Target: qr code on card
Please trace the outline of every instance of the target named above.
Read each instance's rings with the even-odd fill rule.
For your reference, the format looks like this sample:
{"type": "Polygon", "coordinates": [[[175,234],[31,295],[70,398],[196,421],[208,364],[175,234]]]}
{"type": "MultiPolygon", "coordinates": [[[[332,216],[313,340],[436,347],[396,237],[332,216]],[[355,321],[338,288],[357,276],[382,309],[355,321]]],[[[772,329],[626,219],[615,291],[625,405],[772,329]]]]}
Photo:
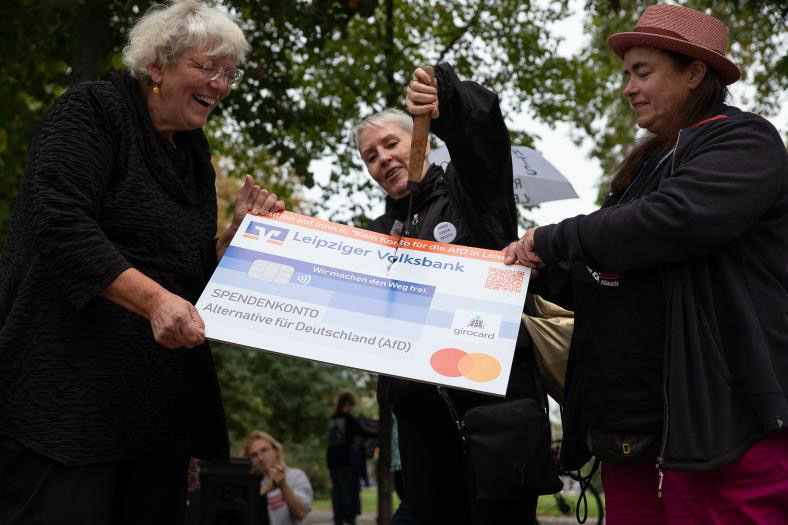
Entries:
{"type": "Polygon", "coordinates": [[[485,284],[485,289],[491,289],[519,293],[521,289],[525,274],[525,272],[511,270],[490,268],[487,277],[485,284]]]}

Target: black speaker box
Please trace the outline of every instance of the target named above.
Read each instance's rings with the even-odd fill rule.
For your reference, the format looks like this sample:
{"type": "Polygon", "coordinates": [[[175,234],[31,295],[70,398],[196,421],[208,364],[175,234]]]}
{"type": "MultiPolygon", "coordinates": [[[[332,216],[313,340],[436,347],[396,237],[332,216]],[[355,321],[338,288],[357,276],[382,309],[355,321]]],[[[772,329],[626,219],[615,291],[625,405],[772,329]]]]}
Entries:
{"type": "Polygon", "coordinates": [[[200,475],[200,488],[188,493],[188,505],[186,513],[186,525],[269,525],[267,507],[264,499],[259,494],[261,476],[250,473],[251,469],[249,460],[245,458],[231,458],[230,466],[199,461],[200,475]]]}

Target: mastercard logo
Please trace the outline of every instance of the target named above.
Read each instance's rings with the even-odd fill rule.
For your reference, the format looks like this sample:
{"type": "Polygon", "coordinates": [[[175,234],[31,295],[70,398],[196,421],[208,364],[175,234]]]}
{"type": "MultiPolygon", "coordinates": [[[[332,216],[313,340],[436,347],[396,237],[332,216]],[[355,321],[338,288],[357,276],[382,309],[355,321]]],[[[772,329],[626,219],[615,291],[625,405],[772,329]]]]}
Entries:
{"type": "Polygon", "coordinates": [[[457,348],[444,348],[433,353],[430,359],[430,365],[439,374],[449,377],[463,377],[476,382],[488,382],[498,377],[501,372],[501,365],[494,357],[484,353],[467,353],[457,348]]]}

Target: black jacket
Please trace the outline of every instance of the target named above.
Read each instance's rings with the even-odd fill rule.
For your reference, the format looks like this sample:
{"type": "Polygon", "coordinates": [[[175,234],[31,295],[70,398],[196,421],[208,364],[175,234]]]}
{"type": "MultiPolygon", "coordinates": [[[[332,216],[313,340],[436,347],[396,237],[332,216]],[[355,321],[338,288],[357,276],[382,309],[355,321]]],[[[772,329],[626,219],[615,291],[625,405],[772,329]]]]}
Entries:
{"type": "Polygon", "coordinates": [[[148,320],[102,298],[99,293],[126,269],[133,266],[175,294],[195,303],[215,266],[216,194],[208,144],[201,130],[175,133],[177,152],[153,129],[135,80],[117,74],[111,81],[89,82],[70,88],[51,108],[31,148],[27,168],[0,263],[0,433],[16,439],[29,448],[66,464],[77,464],[140,458],[197,456],[220,462],[228,456],[228,441],[216,374],[209,347],[169,350],[156,343],[148,320]]]}
{"type": "MultiPolygon", "coordinates": [[[[410,237],[427,240],[435,240],[435,227],[449,221],[456,229],[456,237],[449,243],[498,250],[517,237],[517,228],[509,134],[502,116],[497,95],[474,82],[460,81],[448,63],[435,66],[435,75],[438,82],[440,117],[431,121],[431,131],[446,143],[452,160],[445,169],[435,165],[431,166],[414,198],[413,211],[413,225],[408,233],[410,237]]],[[[411,392],[423,389],[435,389],[431,386],[380,376],[378,394],[381,403],[400,401],[411,392]]],[[[408,201],[408,197],[396,200],[387,198],[385,214],[371,222],[368,229],[389,235],[396,218],[405,223],[408,201]]],[[[517,359],[527,359],[532,353],[518,349],[513,364],[512,376],[521,372],[517,359]]],[[[529,345],[529,340],[524,331],[518,339],[518,345],[529,345]]],[[[468,393],[457,391],[456,396],[462,398],[468,393]]],[[[510,396],[513,384],[522,382],[510,380],[510,396]]]]}
{"type": "MultiPolygon", "coordinates": [[[[711,470],[733,461],[771,430],[783,428],[788,419],[788,163],[782,139],[772,125],[761,117],[726,106],[707,119],[680,132],[667,176],[655,192],[629,203],[607,207],[586,216],[580,216],[535,230],[535,249],[549,266],[564,262],[585,262],[602,272],[620,273],[645,268],[659,269],[666,303],[664,390],[665,418],[660,462],[665,468],[690,471],[711,470]]],[[[576,469],[589,456],[576,432],[562,452],[565,466],[576,469]]],[[[571,405],[578,403],[570,364],[568,371],[565,416],[576,412],[571,405]]],[[[579,420],[568,419],[565,430],[579,430],[579,420]]]]}
{"type": "MultiPolygon", "coordinates": [[[[451,222],[457,229],[457,237],[450,243],[499,250],[517,237],[517,222],[513,188],[513,180],[509,134],[502,116],[497,95],[472,81],[460,81],[448,63],[435,66],[435,74],[439,89],[440,118],[431,120],[431,131],[445,142],[452,160],[443,171],[441,167],[433,165],[426,176],[418,193],[414,196],[413,225],[409,233],[412,237],[435,241],[434,229],[440,222],[451,222]]],[[[369,229],[389,234],[396,218],[404,221],[407,210],[407,198],[396,200],[386,198],[386,213],[370,223],[369,229]]]]}

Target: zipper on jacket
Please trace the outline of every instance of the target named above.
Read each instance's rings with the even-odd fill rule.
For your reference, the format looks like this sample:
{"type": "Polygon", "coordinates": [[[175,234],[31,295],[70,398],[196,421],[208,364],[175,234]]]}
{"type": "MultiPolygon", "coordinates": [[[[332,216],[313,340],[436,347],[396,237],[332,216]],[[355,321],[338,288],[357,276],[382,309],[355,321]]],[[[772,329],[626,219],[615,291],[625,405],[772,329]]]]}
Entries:
{"type": "MultiPolygon", "coordinates": [[[[669,399],[668,392],[669,374],[670,334],[668,331],[664,344],[665,348],[663,356],[663,420],[664,418],[661,445],[656,465],[658,478],[658,483],[657,492],[658,498],[662,499],[662,488],[664,476],[662,469],[667,440],[669,421],[669,399]]],[[[674,171],[676,158],[681,135],[683,129],[680,129],[673,150],[670,168],[668,176],[672,176],[674,171]]],[[[667,318],[667,326],[670,326],[669,321],[667,318]]],[[[671,305],[668,302],[668,311],[671,305]]]]}
{"type": "Polygon", "coordinates": [[[671,165],[669,173],[669,177],[673,175],[673,173],[675,165],[676,153],[679,143],[681,135],[683,129],[680,129],[677,136],[676,142],[673,149],[673,156],[671,159],[671,165]]]}

